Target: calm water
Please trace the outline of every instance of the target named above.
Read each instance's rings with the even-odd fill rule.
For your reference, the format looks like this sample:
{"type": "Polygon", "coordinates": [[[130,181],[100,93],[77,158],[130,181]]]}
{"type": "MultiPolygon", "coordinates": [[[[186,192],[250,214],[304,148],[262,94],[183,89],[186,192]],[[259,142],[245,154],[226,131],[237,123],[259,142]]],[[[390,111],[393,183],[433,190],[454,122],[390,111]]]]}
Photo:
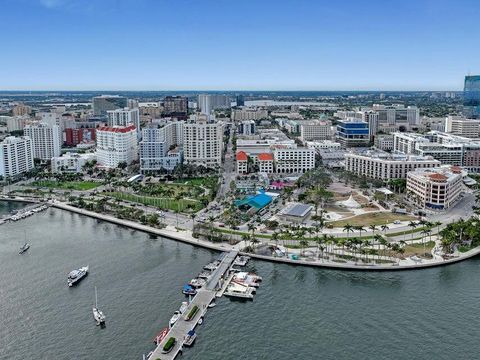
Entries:
{"type": "MultiPolygon", "coordinates": [[[[153,348],[152,337],[165,325],[182,300],[181,286],[201,269],[204,264],[216,257],[215,253],[164,239],[152,239],[146,234],[55,209],[51,209],[16,223],[0,226],[0,359],[138,359],[153,348]],[[89,264],[91,274],[75,288],[67,288],[66,275],[71,269],[89,264]],[[91,312],[94,295],[94,286],[98,286],[100,306],[107,316],[107,328],[95,327],[91,312]],[[16,254],[22,244],[24,229],[33,247],[23,256],[16,254]]],[[[480,260],[474,259],[457,265],[429,270],[392,273],[361,273],[314,269],[252,261],[250,268],[265,278],[253,302],[238,302],[223,298],[207,314],[204,324],[199,327],[197,342],[193,348],[185,351],[183,358],[192,360],[235,359],[477,359],[480,352],[480,320],[477,313],[480,296],[480,260]]]]}
{"type": "Polygon", "coordinates": [[[0,217],[1,217],[10,213],[13,211],[21,209],[28,205],[28,203],[19,202],[7,201],[1,201],[0,199],[0,217]]]}

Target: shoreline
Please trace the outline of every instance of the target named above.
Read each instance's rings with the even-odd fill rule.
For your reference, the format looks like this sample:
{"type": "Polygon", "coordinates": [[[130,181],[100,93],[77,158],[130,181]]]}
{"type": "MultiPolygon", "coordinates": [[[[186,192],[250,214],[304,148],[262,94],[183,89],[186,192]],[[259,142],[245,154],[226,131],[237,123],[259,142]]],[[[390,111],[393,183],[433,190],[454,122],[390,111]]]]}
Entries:
{"type": "MultiPolygon", "coordinates": [[[[480,255],[480,247],[475,248],[463,253],[458,257],[440,261],[420,263],[404,265],[369,265],[361,264],[357,265],[340,263],[328,263],[319,261],[307,260],[295,260],[251,253],[241,251],[236,245],[218,244],[203,240],[193,238],[190,231],[186,230],[180,230],[172,229],[171,225],[162,229],[158,229],[129,220],[121,219],[115,217],[111,215],[102,214],[74,207],[65,203],[56,201],[49,201],[52,207],[57,208],[111,223],[158,236],[162,236],[169,239],[215,251],[224,252],[234,249],[239,250],[239,255],[246,255],[258,260],[294,265],[324,268],[337,270],[350,271],[368,271],[372,272],[379,271],[395,271],[418,270],[454,264],[471,258],[480,255]]],[[[31,199],[16,198],[14,199],[2,197],[0,200],[33,203],[39,202],[31,199]]]]}
{"type": "MultiPolygon", "coordinates": [[[[441,261],[403,265],[365,265],[337,264],[313,261],[297,260],[249,253],[240,251],[240,255],[246,255],[258,260],[295,265],[325,268],[331,269],[353,271],[395,271],[418,270],[454,264],[474,257],[480,254],[480,246],[461,254],[461,256],[441,261]]],[[[78,208],[59,202],[51,202],[52,207],[73,212],[82,215],[106,221],[117,225],[124,226],[147,233],[165,237],[177,241],[211,250],[223,252],[235,249],[239,250],[235,246],[222,244],[218,245],[205,240],[197,239],[193,238],[187,230],[180,231],[168,229],[170,228],[158,229],[145,225],[140,224],[129,220],[119,219],[113,216],[102,214],[78,208]]]]}

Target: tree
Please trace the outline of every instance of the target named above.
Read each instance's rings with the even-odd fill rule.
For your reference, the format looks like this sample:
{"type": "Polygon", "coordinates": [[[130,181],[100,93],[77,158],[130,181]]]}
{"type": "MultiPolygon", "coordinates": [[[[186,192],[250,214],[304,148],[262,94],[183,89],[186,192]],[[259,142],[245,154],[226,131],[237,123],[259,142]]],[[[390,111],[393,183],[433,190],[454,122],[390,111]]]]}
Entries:
{"type": "Polygon", "coordinates": [[[414,221],[410,221],[408,225],[412,230],[411,237],[413,242],[413,236],[414,232],[412,231],[419,225],[414,221]]]}
{"type": "Polygon", "coordinates": [[[346,223],[348,224],[345,224],[343,228],[343,232],[347,232],[347,237],[350,237],[350,232],[353,232],[354,231],[354,227],[350,224],[346,223]]]}
{"type": "Polygon", "coordinates": [[[386,232],[389,228],[390,227],[386,224],[382,224],[384,225],[381,225],[381,229],[384,233],[385,235],[386,233],[386,232]]]}

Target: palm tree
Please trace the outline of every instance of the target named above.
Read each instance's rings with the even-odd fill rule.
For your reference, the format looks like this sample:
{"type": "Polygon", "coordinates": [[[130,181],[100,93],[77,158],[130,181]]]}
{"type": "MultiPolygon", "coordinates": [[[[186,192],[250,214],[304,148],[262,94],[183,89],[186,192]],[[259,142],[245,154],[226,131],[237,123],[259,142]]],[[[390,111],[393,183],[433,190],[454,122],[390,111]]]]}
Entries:
{"type": "MultiPolygon", "coordinates": [[[[418,225],[415,221],[410,221],[408,225],[411,229],[412,228],[413,231],[418,225]]],[[[413,242],[413,236],[414,232],[412,231],[411,234],[412,236],[411,237],[413,242]]]]}
{"type": "Polygon", "coordinates": [[[251,245],[252,244],[254,239],[257,239],[255,238],[255,234],[256,226],[251,222],[247,225],[248,231],[252,232],[251,233],[250,238],[251,245]]]}
{"type": "Polygon", "coordinates": [[[369,228],[372,232],[372,235],[375,235],[375,231],[377,230],[377,226],[374,224],[373,224],[369,226],[369,228]]]}
{"type": "Polygon", "coordinates": [[[386,224],[382,224],[384,225],[381,225],[381,229],[384,233],[385,235],[386,233],[386,232],[389,228],[390,227],[386,224]]]}
{"type": "Polygon", "coordinates": [[[279,233],[275,231],[274,231],[271,236],[272,241],[274,241],[277,248],[278,248],[278,243],[279,233]]]}
{"type": "Polygon", "coordinates": [[[434,224],[432,225],[437,227],[437,234],[441,233],[440,232],[440,227],[442,224],[442,222],[438,221],[437,221],[433,223],[434,224]]]}
{"type": "Polygon", "coordinates": [[[344,225],[343,229],[344,233],[346,230],[347,234],[348,239],[351,231],[352,233],[354,228],[354,227],[348,223],[344,225]]]}
{"type": "Polygon", "coordinates": [[[362,236],[362,231],[366,231],[366,229],[362,226],[355,226],[354,229],[355,230],[359,231],[359,235],[361,239],[362,236]]]}

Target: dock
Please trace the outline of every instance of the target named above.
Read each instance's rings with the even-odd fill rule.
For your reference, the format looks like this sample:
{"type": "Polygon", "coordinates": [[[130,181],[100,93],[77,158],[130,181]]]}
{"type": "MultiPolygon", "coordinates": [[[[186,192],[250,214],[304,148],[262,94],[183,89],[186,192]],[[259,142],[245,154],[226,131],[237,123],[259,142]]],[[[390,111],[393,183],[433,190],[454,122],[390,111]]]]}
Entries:
{"type": "Polygon", "coordinates": [[[165,360],[170,360],[175,359],[178,354],[183,350],[184,339],[188,332],[196,327],[199,321],[205,314],[209,305],[216,297],[217,291],[224,287],[225,279],[229,277],[229,271],[234,261],[238,254],[238,250],[232,250],[224,255],[219,266],[214,271],[204,287],[198,290],[184,314],[174,325],[166,336],[149,356],[147,360],[154,360],[158,359],[165,360]],[[172,350],[166,354],[161,353],[166,342],[172,337],[176,338],[176,342],[172,350]],[[185,314],[189,314],[190,310],[196,305],[199,310],[193,318],[189,320],[185,320],[185,314]]]}

